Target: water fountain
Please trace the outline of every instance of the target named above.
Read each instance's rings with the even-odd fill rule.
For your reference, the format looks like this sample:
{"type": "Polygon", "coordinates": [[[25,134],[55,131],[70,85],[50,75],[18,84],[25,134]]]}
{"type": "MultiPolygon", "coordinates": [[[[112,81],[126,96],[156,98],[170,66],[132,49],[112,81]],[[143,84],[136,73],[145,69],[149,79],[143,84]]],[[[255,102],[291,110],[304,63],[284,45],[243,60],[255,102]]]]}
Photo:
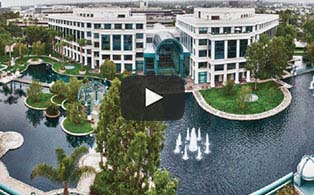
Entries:
{"type": "Polygon", "coordinates": [[[186,140],[189,141],[190,139],[189,127],[187,130],[186,140]]]}
{"type": "Polygon", "coordinates": [[[192,128],[191,134],[190,137],[189,150],[192,152],[196,152],[198,147],[197,146],[197,139],[196,135],[195,128],[192,128]]]}
{"type": "Polygon", "coordinates": [[[180,145],[179,140],[178,138],[176,141],[176,147],[174,151],[175,154],[179,154],[180,152],[180,147],[181,143],[180,145]]]}
{"type": "Polygon", "coordinates": [[[313,74],[313,78],[310,84],[309,90],[310,89],[314,89],[314,76],[313,74]]]}
{"type": "Polygon", "coordinates": [[[206,138],[205,145],[205,149],[204,153],[207,154],[209,154],[210,153],[209,146],[210,145],[209,140],[208,134],[206,132],[206,138]]]}
{"type": "Polygon", "coordinates": [[[182,145],[182,141],[181,134],[179,132],[177,139],[178,144],[179,146],[182,145]]]}
{"type": "Polygon", "coordinates": [[[201,149],[199,146],[197,151],[199,151],[197,153],[196,160],[198,160],[198,161],[202,159],[202,156],[201,149]]]}
{"type": "Polygon", "coordinates": [[[182,158],[184,160],[188,160],[189,158],[187,152],[187,147],[185,144],[184,153],[184,154],[182,158]]]}
{"type": "Polygon", "coordinates": [[[202,140],[201,136],[201,132],[199,127],[198,129],[198,134],[197,141],[201,141],[202,140]]]}

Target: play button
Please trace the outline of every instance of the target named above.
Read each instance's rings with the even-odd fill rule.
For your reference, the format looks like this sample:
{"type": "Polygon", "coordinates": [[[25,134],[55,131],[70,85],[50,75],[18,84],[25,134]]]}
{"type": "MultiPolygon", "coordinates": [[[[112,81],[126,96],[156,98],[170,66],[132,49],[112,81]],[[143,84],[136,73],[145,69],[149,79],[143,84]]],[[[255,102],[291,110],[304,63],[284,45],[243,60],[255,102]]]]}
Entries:
{"type": "Polygon", "coordinates": [[[147,88],[145,88],[145,106],[147,107],[156,102],[162,99],[163,97],[160,95],[147,88]]]}
{"type": "Polygon", "coordinates": [[[176,120],[180,119],[183,115],[184,111],[184,100],[185,96],[184,89],[184,84],[181,78],[174,76],[140,76],[130,76],[126,78],[122,81],[121,90],[121,96],[120,100],[121,108],[121,112],[123,117],[128,120],[144,120],[149,121],[153,120],[155,121],[176,120]]]}

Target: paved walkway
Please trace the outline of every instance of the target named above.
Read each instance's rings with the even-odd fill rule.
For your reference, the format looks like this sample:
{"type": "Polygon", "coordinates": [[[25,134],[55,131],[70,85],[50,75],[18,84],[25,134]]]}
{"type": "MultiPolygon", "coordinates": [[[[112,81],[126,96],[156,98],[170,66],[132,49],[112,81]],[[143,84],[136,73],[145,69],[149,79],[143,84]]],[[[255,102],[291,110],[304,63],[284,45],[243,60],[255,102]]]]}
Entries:
{"type": "Polygon", "coordinates": [[[245,115],[233,114],[228,113],[218,110],[214,108],[208,104],[200,93],[199,91],[193,91],[193,94],[199,106],[207,112],[216,116],[219,117],[230,120],[247,121],[254,120],[258,120],[270,117],[275,115],[283,111],[284,110],[291,104],[292,98],[290,91],[286,88],[284,87],[280,87],[280,88],[284,95],[284,98],[282,102],[278,106],[271,110],[262,113],[256,114],[245,115]]]}

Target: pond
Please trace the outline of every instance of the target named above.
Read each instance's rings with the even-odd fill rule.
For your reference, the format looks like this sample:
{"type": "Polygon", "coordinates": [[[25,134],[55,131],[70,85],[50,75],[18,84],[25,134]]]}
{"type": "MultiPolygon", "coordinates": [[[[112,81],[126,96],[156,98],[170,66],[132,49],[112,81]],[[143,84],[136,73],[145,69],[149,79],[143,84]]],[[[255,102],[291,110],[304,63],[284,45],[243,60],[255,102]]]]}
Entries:
{"type": "MultiPolygon", "coordinates": [[[[236,195],[247,194],[259,189],[290,172],[296,170],[296,166],[304,154],[314,154],[314,106],[313,92],[308,89],[313,74],[306,74],[286,81],[296,86],[290,90],[294,98],[291,105],[287,110],[271,118],[259,121],[245,122],[230,121],[218,118],[210,115],[199,107],[191,94],[186,94],[186,101],[185,114],[181,120],[167,122],[165,145],[161,155],[162,160],[161,165],[179,179],[178,195],[206,195],[210,194],[221,195],[236,195]],[[185,137],[186,128],[200,127],[202,134],[208,133],[211,153],[199,161],[192,159],[186,161],[182,160],[182,155],[174,153],[176,139],[179,132],[185,137]]],[[[12,83],[5,87],[0,87],[0,131],[18,131],[25,137],[25,143],[20,149],[8,152],[1,160],[5,163],[9,170],[11,176],[44,190],[50,190],[61,187],[44,178],[30,179],[30,173],[34,166],[42,161],[51,164],[56,164],[54,153],[56,147],[61,147],[70,152],[79,145],[93,146],[94,138],[89,136],[78,138],[66,135],[61,129],[59,124],[63,116],[57,121],[48,121],[40,111],[33,111],[26,108],[23,103],[23,95],[25,95],[26,87],[18,83],[12,83]],[[11,94],[9,89],[13,89],[11,94]]],[[[35,78],[35,75],[28,71],[27,78],[35,78]]],[[[47,71],[39,70],[44,73],[47,71]]]]}

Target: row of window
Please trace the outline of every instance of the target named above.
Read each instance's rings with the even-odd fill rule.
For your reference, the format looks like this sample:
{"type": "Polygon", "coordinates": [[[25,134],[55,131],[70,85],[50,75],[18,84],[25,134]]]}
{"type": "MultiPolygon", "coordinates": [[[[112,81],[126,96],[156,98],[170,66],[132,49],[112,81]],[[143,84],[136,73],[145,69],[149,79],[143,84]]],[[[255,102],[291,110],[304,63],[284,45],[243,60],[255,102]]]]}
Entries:
{"type": "MultiPolygon", "coordinates": [[[[133,42],[132,35],[113,35],[112,36],[108,35],[101,35],[101,49],[104,50],[122,50],[122,47],[124,49],[123,50],[128,51],[133,50],[133,42]],[[122,45],[122,36],[123,36],[123,47],[122,45]],[[112,40],[112,45],[111,42],[111,38],[112,40]]],[[[136,48],[144,48],[144,47],[143,43],[136,43],[136,48]]]]}
{"type": "Polygon", "coordinates": [[[102,23],[87,23],[72,21],[63,20],[55,19],[49,19],[49,22],[53,22],[58,24],[62,24],[70,26],[73,26],[85,28],[104,29],[128,29],[126,30],[131,29],[144,29],[144,24],[142,23],[138,23],[134,24],[130,23],[124,23],[126,24],[118,23],[114,24],[108,23],[100,24],[102,23]]]}
{"type": "MultiPolygon", "coordinates": [[[[225,64],[220,64],[218,65],[214,65],[214,70],[217,71],[224,71],[225,69],[225,64]]],[[[209,63],[205,62],[199,62],[198,64],[198,68],[207,68],[208,64],[210,69],[211,67],[211,65],[209,63]]],[[[232,70],[236,69],[236,63],[228,63],[230,64],[226,64],[226,69],[228,70],[232,70]]],[[[245,62],[241,62],[243,63],[239,63],[239,69],[245,68],[245,62]]]]}
{"type": "MultiPolygon", "coordinates": [[[[225,53],[225,41],[213,41],[213,44],[215,44],[215,54],[214,58],[217,59],[224,59],[226,54],[225,53]]],[[[199,45],[208,45],[208,48],[203,50],[199,50],[198,52],[198,56],[201,57],[209,57],[210,59],[212,58],[211,53],[211,47],[212,41],[205,39],[200,39],[199,41],[199,45]]],[[[237,56],[237,40],[228,40],[227,43],[227,58],[236,58],[237,56]]],[[[248,46],[248,40],[246,39],[242,39],[244,40],[240,40],[240,52],[239,50],[240,57],[244,57],[248,46]]]]}

